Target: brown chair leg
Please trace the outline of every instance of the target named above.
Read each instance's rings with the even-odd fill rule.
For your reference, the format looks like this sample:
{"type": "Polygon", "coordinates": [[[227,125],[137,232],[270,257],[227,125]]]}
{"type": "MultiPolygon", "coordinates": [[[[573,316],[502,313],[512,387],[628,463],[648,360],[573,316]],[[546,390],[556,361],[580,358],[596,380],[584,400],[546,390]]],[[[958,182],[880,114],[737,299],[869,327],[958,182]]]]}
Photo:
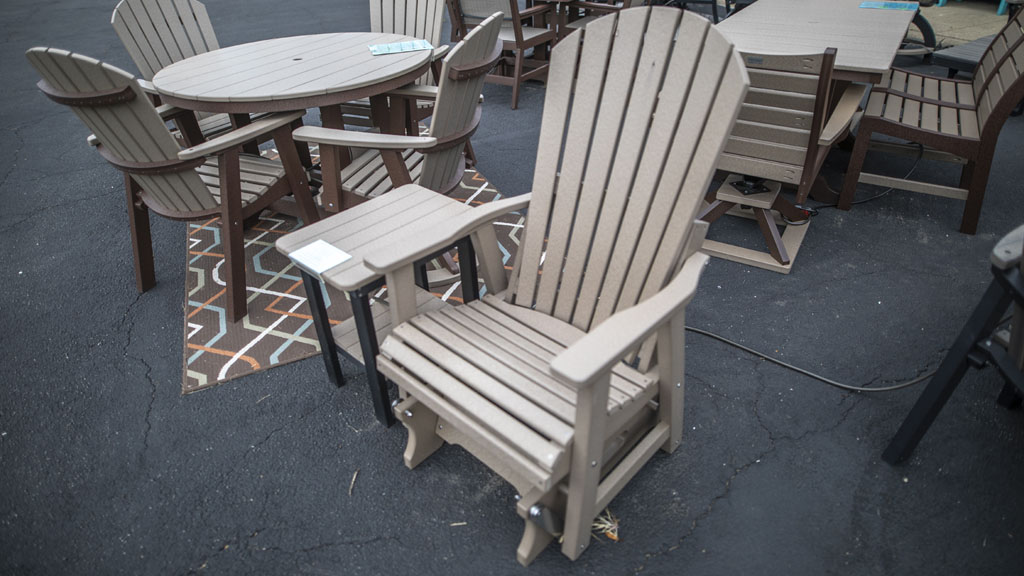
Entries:
{"type": "Polygon", "coordinates": [[[525,55],[523,49],[517,49],[515,52],[515,65],[513,73],[514,75],[513,91],[511,109],[515,110],[518,106],[518,102],[520,87],[522,80],[522,73],[525,55]]]}
{"type": "Polygon", "coordinates": [[[847,169],[842,189],[839,197],[838,208],[844,210],[850,210],[855,194],[859,178],[873,131],[869,128],[868,123],[863,121],[858,131],[856,141],[847,169]]]}
{"type": "Polygon", "coordinates": [[[722,216],[736,205],[734,204],[736,203],[719,200],[715,200],[698,215],[697,219],[710,223],[712,223],[722,216]]]}
{"type": "Polygon", "coordinates": [[[960,227],[960,233],[972,235],[976,233],[983,200],[986,190],[991,164],[991,156],[981,162],[976,161],[965,166],[965,170],[970,170],[970,180],[967,185],[968,193],[960,227]]]}
{"type": "Polygon", "coordinates": [[[125,173],[124,176],[133,249],[133,256],[137,290],[141,293],[147,291],[155,285],[154,257],[153,256],[149,215],[148,209],[138,196],[140,189],[139,185],[133,180],[129,174],[125,173]]]}
{"type": "Polygon", "coordinates": [[[236,322],[247,314],[245,272],[244,233],[241,204],[241,192],[238,148],[226,151],[219,159],[219,168],[221,199],[221,232],[224,249],[224,261],[222,272],[226,285],[226,313],[229,321],[236,322]]]}
{"type": "MultiPolygon", "coordinates": [[[[288,180],[290,189],[294,199],[298,205],[304,226],[319,220],[319,215],[312,197],[307,176],[301,160],[301,155],[292,139],[291,132],[292,126],[278,128],[271,135],[278,147],[280,158],[285,170],[285,176],[288,180]]],[[[305,143],[298,143],[306,150],[308,155],[308,148],[305,143]]]]}
{"type": "Polygon", "coordinates": [[[769,210],[762,208],[754,208],[753,210],[758,222],[760,228],[773,258],[784,265],[788,265],[790,261],[788,254],[782,242],[781,236],[772,215],[769,210]]]}

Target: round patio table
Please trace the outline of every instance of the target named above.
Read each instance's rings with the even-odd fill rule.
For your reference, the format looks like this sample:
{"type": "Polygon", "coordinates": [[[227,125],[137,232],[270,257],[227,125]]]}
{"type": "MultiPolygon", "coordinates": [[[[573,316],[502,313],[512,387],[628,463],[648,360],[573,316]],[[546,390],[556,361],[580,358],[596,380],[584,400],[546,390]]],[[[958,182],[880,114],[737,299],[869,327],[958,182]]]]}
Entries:
{"type": "MultiPolygon", "coordinates": [[[[249,114],[320,108],[322,126],[343,129],[344,121],[339,104],[370,97],[372,115],[386,132],[404,125],[399,121],[388,121],[386,92],[410,83],[429,71],[433,50],[423,50],[374,56],[369,49],[370,45],[415,41],[414,37],[382,33],[333,33],[269,39],[220,49],[193,56],[164,68],[153,77],[152,82],[164,103],[190,110],[231,114],[238,124],[249,123],[249,114]]],[[[331,154],[321,154],[321,165],[324,182],[323,207],[331,212],[339,210],[340,170],[348,161],[347,154],[336,150],[331,154]]]]}

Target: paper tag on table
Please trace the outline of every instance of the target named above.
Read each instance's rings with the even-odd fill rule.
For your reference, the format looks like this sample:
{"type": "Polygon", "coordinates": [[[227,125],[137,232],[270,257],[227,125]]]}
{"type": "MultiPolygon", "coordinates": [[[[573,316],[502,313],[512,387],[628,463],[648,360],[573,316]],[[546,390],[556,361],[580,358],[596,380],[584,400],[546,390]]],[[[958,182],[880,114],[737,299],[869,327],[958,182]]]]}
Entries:
{"type": "Polygon", "coordinates": [[[864,1],[859,6],[860,8],[879,9],[909,11],[917,11],[919,6],[917,2],[904,2],[882,1],[864,1]]]}
{"type": "Polygon", "coordinates": [[[304,269],[319,276],[327,270],[343,263],[353,257],[351,255],[335,247],[323,240],[317,240],[289,254],[290,259],[304,269]]]}
{"type": "Polygon", "coordinates": [[[369,45],[368,47],[372,55],[379,55],[399,53],[426,50],[432,50],[433,46],[425,40],[419,39],[412,41],[391,43],[387,44],[369,45]]]}

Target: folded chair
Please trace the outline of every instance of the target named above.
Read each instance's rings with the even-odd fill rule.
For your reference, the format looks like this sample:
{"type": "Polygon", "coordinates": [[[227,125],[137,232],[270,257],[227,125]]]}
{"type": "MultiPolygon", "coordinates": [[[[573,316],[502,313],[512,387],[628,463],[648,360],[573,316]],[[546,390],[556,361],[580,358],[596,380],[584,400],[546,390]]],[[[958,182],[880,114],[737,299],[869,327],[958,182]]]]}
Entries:
{"type": "Polygon", "coordinates": [[[453,29],[457,27],[459,37],[465,37],[468,31],[495,12],[501,12],[506,16],[500,35],[504,51],[512,54],[502,58],[497,72],[488,74],[487,81],[513,87],[511,109],[517,109],[521,83],[532,79],[543,80],[547,75],[548,69],[547,52],[556,39],[556,32],[544,25],[542,18],[555,15],[550,4],[542,3],[520,10],[518,2],[510,0],[447,0],[453,29]],[[527,59],[526,50],[532,50],[532,56],[527,59]]]}
{"type": "MultiPolygon", "coordinates": [[[[150,81],[157,72],[169,65],[192,56],[220,48],[205,6],[197,0],[121,0],[116,6],[112,14],[111,23],[142,76],[138,81],[145,91],[158,101],[159,95],[150,81]]],[[[233,122],[229,114],[196,112],[195,116],[199,126],[188,117],[179,115],[175,124],[188,144],[194,145],[232,129],[233,122]]],[[[237,116],[233,123],[243,124],[249,121],[248,116],[237,116]]],[[[159,108],[164,115],[174,110],[159,108]]],[[[247,151],[254,153],[258,151],[251,145],[247,151]]]]}
{"type": "Polygon", "coordinates": [[[330,153],[338,147],[370,148],[341,171],[341,206],[342,210],[406,184],[414,182],[421,186],[443,194],[449,193],[459,185],[465,169],[464,146],[478,126],[482,109],[479,96],[485,76],[498,60],[501,48],[499,40],[500,18],[496,18],[479,34],[467,35],[465,40],[450,51],[442,62],[438,87],[410,85],[388,93],[393,104],[404,99],[434,101],[432,118],[427,136],[383,134],[304,126],[294,132],[295,141],[319,144],[322,153],[330,153]]]}
{"type": "Polygon", "coordinates": [[[996,402],[1007,407],[1018,407],[1024,395],[1024,258],[1024,224],[1002,238],[993,249],[990,257],[993,279],[965,325],[882,456],[890,465],[902,462],[909,456],[923,437],[970,367],[979,368],[991,363],[1004,379],[1004,386],[996,402]],[[998,330],[1002,318],[1009,308],[1013,309],[1011,330],[998,330]]]}
{"type": "MultiPolygon", "coordinates": [[[[462,211],[441,229],[420,227],[408,232],[408,239],[363,256],[365,265],[386,277],[393,330],[381,346],[377,367],[400,388],[395,414],[410,432],[404,462],[413,468],[445,442],[461,445],[513,485],[521,496],[517,508],[526,525],[517,558],[528,565],[553,538],[562,537],[562,553],[575,560],[589,544],[591,521],[659,449],[672,453],[682,441],[684,313],[707,257],[697,253],[706,226],[693,221],[747,87],[746,72],[731,44],[703,18],[674,9],[642,7],[607,16],[570,35],[553,50],[532,193],[462,211]],[[488,294],[467,304],[416,315],[415,261],[466,236],[471,238],[488,294]],[[528,218],[511,277],[507,281],[491,222],[502,213],[528,208],[528,218]]],[[[407,209],[384,198],[373,200],[384,210],[407,209]]]]}
{"type": "Polygon", "coordinates": [[[993,156],[1000,131],[1009,114],[1024,96],[1024,50],[1023,11],[1017,13],[995,38],[983,55],[971,80],[949,79],[924,75],[895,67],[873,88],[857,133],[857,139],[850,160],[839,202],[840,209],[848,210],[852,205],[858,182],[890,187],[958,199],[966,201],[960,227],[961,233],[972,234],[976,232],[993,156]],[[861,172],[873,133],[877,133],[924,145],[925,157],[962,163],[959,185],[954,187],[861,172]]]}
{"type": "Polygon", "coordinates": [[[820,169],[832,145],[846,135],[866,89],[861,84],[844,84],[839,98],[832,102],[832,74],[836,50],[830,47],[824,53],[801,55],[743,53],[751,84],[733,132],[719,161],[718,169],[730,172],[721,187],[708,193],[708,205],[698,217],[711,223],[727,213],[756,218],[770,253],[706,239],[702,250],[714,256],[788,274],[809,224],[806,215],[781,194],[782,185],[795,188],[797,205],[805,202],[813,187],[825,183],[820,178],[820,169]],[[778,228],[785,219],[792,222],[781,235],[778,228]]]}
{"type": "Polygon", "coordinates": [[[285,196],[293,193],[306,223],[318,220],[306,177],[291,137],[292,124],[301,117],[301,112],[271,115],[194,147],[182,150],[133,76],[124,71],[88,57],[52,48],[32,48],[25,54],[41,76],[38,86],[53,101],[70,107],[93,132],[95,149],[109,162],[124,173],[133,246],[137,290],[144,292],[156,284],[149,224],[149,210],[173,220],[199,220],[220,217],[225,261],[220,273],[226,283],[228,320],[235,322],[246,315],[243,222],[285,196]],[[280,147],[281,162],[239,153],[242,144],[269,133],[280,147]]]}

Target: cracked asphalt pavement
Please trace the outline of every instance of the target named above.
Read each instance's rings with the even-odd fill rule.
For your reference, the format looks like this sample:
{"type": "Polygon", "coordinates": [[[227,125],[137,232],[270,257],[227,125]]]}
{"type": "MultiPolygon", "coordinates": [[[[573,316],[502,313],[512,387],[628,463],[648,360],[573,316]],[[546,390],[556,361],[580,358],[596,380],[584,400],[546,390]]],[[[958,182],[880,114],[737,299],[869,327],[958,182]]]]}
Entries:
{"type": "MultiPolygon", "coordinates": [[[[970,371],[910,461],[894,468],[879,457],[921,389],[858,395],[836,390],[697,334],[687,335],[687,395],[684,443],[674,455],[657,454],[610,506],[621,522],[619,543],[601,537],[573,564],[551,546],[527,571],[514,561],[522,524],[514,509],[514,490],[460,448],[447,446],[413,472],[402,465],[405,433],[376,424],[360,366],[342,362],[349,385],[335,390],[317,357],[248,376],[190,396],[181,396],[183,310],[186,251],[184,224],[153,218],[157,287],[143,295],[136,294],[122,180],[85,142],[86,129],[73,114],[43,97],[22,52],[39,44],[74,50],[134,71],[109,22],[115,0],[7,0],[0,7],[0,137],[0,201],[0,293],[0,574],[378,574],[1008,574],[1018,573],[1024,562],[1024,416],[994,404],[1002,382],[992,369],[970,371]]],[[[961,202],[897,191],[847,212],[824,209],[814,219],[791,275],[784,276],[717,260],[708,265],[687,322],[848,384],[877,386],[903,381],[937,365],[990,280],[987,255],[996,240],[1024,221],[1020,167],[1024,120],[1011,117],[1002,132],[977,236],[958,234],[961,202]]],[[[207,6],[222,46],[284,35],[369,29],[366,0],[207,0],[207,6]]],[[[529,191],[545,89],[532,82],[523,89],[519,111],[509,111],[510,88],[488,85],[481,128],[473,138],[480,169],[505,195],[529,191]]],[[[756,230],[725,220],[712,229],[718,237],[758,242],[756,230]]],[[[917,172],[940,182],[956,182],[954,168],[925,162],[917,172]]],[[[905,174],[914,160],[873,157],[868,162],[891,174],[905,174]]],[[[826,164],[825,176],[837,186],[848,155],[836,150],[826,164]]]]}

